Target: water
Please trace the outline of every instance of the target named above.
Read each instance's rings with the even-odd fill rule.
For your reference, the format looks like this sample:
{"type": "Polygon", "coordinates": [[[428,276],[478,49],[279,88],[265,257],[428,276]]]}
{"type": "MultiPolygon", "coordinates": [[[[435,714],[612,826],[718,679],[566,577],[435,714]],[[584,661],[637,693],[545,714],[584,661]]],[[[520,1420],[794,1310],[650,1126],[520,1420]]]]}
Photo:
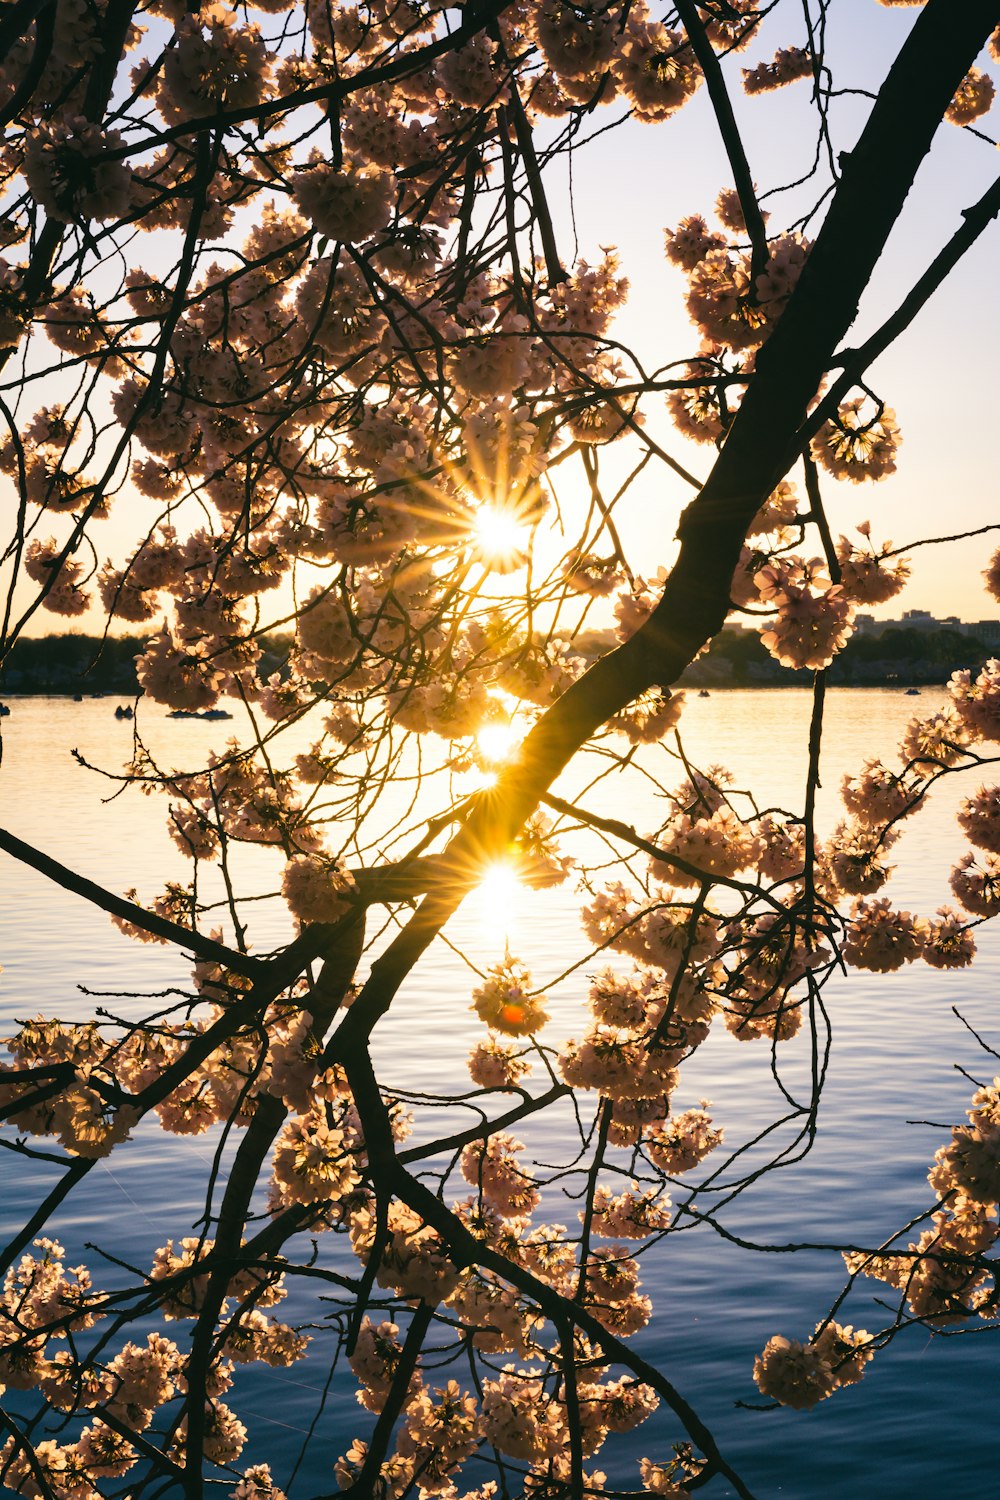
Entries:
{"type": "MultiPolygon", "coordinates": [[[[995,1045],[1000,1039],[996,1000],[1000,941],[984,930],[973,970],[943,974],[920,964],[883,978],[854,973],[826,989],[834,1037],[818,1140],[806,1160],[771,1174],[721,1214],[727,1231],[773,1250],[751,1253],[703,1229],[671,1237],[643,1259],[644,1290],[654,1299],[654,1320],[636,1341],[695,1407],[759,1500],[881,1500],[886,1497],[993,1491],[1000,1439],[981,1398],[995,1384],[997,1352],[987,1331],[940,1339],[911,1327],[873,1361],[863,1382],[807,1413],[750,1410],[736,1403],[761,1403],[751,1377],[753,1358],[774,1333],[804,1340],[841,1290],[844,1266],[834,1248],[785,1254],[782,1245],[879,1243],[932,1201],[924,1178],[935,1149],[962,1118],[972,1088],[957,1067],[987,1080],[994,1070],[952,1008],[995,1045]]],[[[79,768],[69,751],[116,771],[131,752],[132,725],[114,720],[111,701],[19,700],[5,726],[0,798],[3,826],[114,892],[135,886],[147,900],[184,866],[163,830],[163,802],[130,792],[105,804],[118,785],[79,768]]],[[[581,946],[572,889],[505,894],[492,887],[469,898],[446,932],[455,949],[438,943],[412,977],[377,1035],[377,1060],[385,1083],[397,1089],[437,1091],[463,1079],[467,1047],[482,1033],[467,1008],[476,973],[502,956],[506,941],[545,984],[576,960],[581,946]]],[[[100,1004],[126,1018],[149,1008],[144,996],[187,981],[185,966],[166,948],[132,945],[84,901],[7,858],[0,865],[0,1023],[42,1012],[78,1019],[100,1004]]],[[[93,1243],[144,1269],[155,1246],[189,1233],[201,1210],[217,1137],[175,1138],[145,1127],[125,1149],[100,1165],[57,1217],[58,1234],[104,1285],[121,1285],[126,1274],[83,1246],[93,1243]]],[[[691,699],[682,720],[686,751],[697,765],[722,763],[765,804],[801,807],[809,697],[801,691],[746,690],[691,699]]],[[[234,1403],[252,1433],[241,1464],[269,1461],[279,1482],[287,1479],[329,1374],[321,1327],[310,1358],[288,1370],[240,1369],[234,1403]]],[[[731,1146],[751,1136],[780,1109],[766,1043],[740,1044],[720,1030],[686,1066],[675,1109],[709,1096],[731,1146]]],[[[841,689],[829,695],[820,821],[834,819],[839,778],[871,753],[889,757],[909,716],[937,708],[939,695],[841,689]]],[[[899,865],[889,890],[898,903],[928,916],[949,897],[946,872],[964,844],[953,823],[954,804],[973,787],[954,778],[908,828],[893,855],[899,865]]],[[[353,1403],[352,1384],[337,1377],[293,1491],[295,1497],[333,1490],[332,1462],[372,1420],[353,1403]]],[[[226,737],[227,726],[171,722],[154,710],[142,726],[166,762],[193,770],[226,737]]],[[[678,1430],[662,1410],[632,1438],[592,1460],[624,1488],[637,1485],[636,1457],[668,1458],[678,1430]]],[[[16,1229],[54,1180],[55,1167],[0,1154],[3,1229],[16,1229]]],[[[608,779],[586,805],[647,831],[663,818],[651,790],[643,803],[608,779]]],[[[550,993],[548,1041],[579,1031],[587,965],[550,993]]],[[[875,1330],[892,1320],[875,1302],[882,1285],[863,1281],[840,1318],[875,1330]]],[[[538,1132],[519,1131],[533,1155],[552,1162],[570,1139],[566,1113],[538,1132]]],[[[279,901],[253,908],[258,947],[267,948],[290,933],[279,901]]],[[[245,867],[249,890],[262,896],[277,888],[279,866],[273,854],[255,851],[245,867]]],[[[804,1086],[807,1059],[794,1042],[782,1051],[783,1073],[792,1088],[804,1086]]],[[[315,1316],[314,1286],[296,1287],[279,1317],[315,1316]]],[[[567,1223],[576,1206],[549,1196],[546,1216],[567,1223]]],[[[182,1344],[187,1324],[170,1329],[182,1344]]],[[[320,1252],[334,1265],[336,1246],[320,1252]]]]}

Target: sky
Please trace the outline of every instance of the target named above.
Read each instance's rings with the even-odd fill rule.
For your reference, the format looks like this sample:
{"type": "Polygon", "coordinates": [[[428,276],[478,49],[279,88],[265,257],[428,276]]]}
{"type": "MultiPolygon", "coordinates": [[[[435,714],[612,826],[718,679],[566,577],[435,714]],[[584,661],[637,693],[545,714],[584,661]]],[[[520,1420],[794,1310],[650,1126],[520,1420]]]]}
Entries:
{"type": "MultiPolygon", "coordinates": [[[[903,437],[896,474],[874,486],[823,480],[834,535],[870,518],[873,540],[892,538],[896,545],[999,521],[995,408],[1000,307],[996,269],[1000,227],[994,223],[908,331],[873,367],[868,380],[897,414],[903,437]]],[[[732,185],[728,165],[704,90],[664,130],[633,125],[594,142],[575,167],[576,220],[581,246],[615,243],[634,286],[629,306],[618,324],[622,336],[655,364],[696,347],[683,305],[684,278],[662,255],[662,228],[693,212],[710,213],[718,187],[732,185]]],[[[1000,172],[996,147],[944,122],[859,310],[849,343],[861,342],[884,318],[961,222],[961,212],[977,200],[1000,172]]],[[[730,92],[759,192],[802,177],[810,165],[815,137],[805,81],[749,100],[738,87],[738,69],[772,56],[776,46],[805,43],[805,31],[798,8],[780,7],[749,52],[730,61],[730,92]]],[[[997,618],[1000,608],[984,588],[981,571],[1000,541],[998,537],[914,552],[912,577],[904,592],[874,613],[893,617],[912,607],[966,619],[997,618]]],[[[876,90],[918,13],[911,8],[879,6],[875,0],[837,0],[830,8],[827,59],[837,86],[876,90]]],[[[647,524],[658,545],[671,536],[687,488],[661,470],[651,482],[647,524]]],[[[838,145],[849,150],[871,108],[868,99],[849,96],[833,101],[831,118],[838,145]]],[[[700,479],[710,471],[713,449],[678,440],[666,427],[655,435],[700,479]]],[[[814,202],[809,187],[771,199],[771,230],[793,220],[814,202]]],[[[977,125],[1000,135],[1000,102],[977,125]]],[[[985,53],[979,62],[1000,86],[1000,69],[985,53]]]]}
{"type": "MultiPolygon", "coordinates": [[[[997,226],[992,227],[905,336],[874,367],[868,379],[897,414],[903,436],[896,474],[876,486],[823,482],[834,535],[869,518],[876,543],[890,537],[895,544],[974,528],[997,520],[994,446],[995,347],[1000,330],[996,288],[997,226]]],[[[718,189],[731,185],[730,169],[703,89],[674,119],[654,128],[631,121],[573,153],[573,212],[565,160],[547,178],[560,249],[570,260],[575,239],[580,256],[595,261],[602,246],[616,245],[633,290],[613,332],[654,366],[695,353],[699,340],[684,308],[684,278],[663,256],[663,229],[693,211],[709,215],[718,189]]],[[[959,224],[962,210],[978,199],[1000,167],[995,146],[944,123],[881,264],[862,302],[852,343],[877,325],[959,224]]],[[[816,139],[807,81],[748,100],[739,88],[739,69],[770,58],[776,46],[806,41],[800,7],[780,5],[748,52],[727,62],[730,89],[758,188],[764,194],[807,173],[816,139]]],[[[972,620],[1000,615],[980,576],[996,544],[988,537],[943,548],[922,548],[913,553],[913,575],[903,594],[874,612],[889,617],[911,607],[972,620]]],[[[838,0],[830,8],[826,58],[838,87],[876,90],[917,12],[905,6],[882,7],[873,0],[838,0]]],[[[621,523],[626,550],[650,574],[671,559],[676,519],[693,492],[657,462],[647,470],[621,523]]],[[[115,504],[115,515],[93,533],[100,556],[125,556],[152,519],[152,503],[125,490],[115,504]]],[[[662,397],[653,396],[643,406],[649,431],[699,479],[709,473],[714,449],[677,438],[665,416],[662,397]]],[[[868,99],[849,93],[832,101],[832,123],[838,146],[849,150],[870,108],[868,99]]],[[[815,189],[807,185],[769,198],[772,230],[779,230],[813,205],[815,189]]],[[[36,615],[31,634],[68,628],[63,617],[36,615]]],[[[613,477],[627,458],[612,447],[603,451],[604,470],[613,477]]],[[[95,612],[69,627],[92,630],[101,626],[95,612]]],[[[607,109],[591,116],[599,130],[613,117],[607,109]]],[[[1000,84],[1000,68],[985,58],[980,61],[1000,84]]],[[[551,538],[542,547],[557,554],[561,539],[551,538]]],[[[978,123],[989,133],[993,115],[978,123]]]]}

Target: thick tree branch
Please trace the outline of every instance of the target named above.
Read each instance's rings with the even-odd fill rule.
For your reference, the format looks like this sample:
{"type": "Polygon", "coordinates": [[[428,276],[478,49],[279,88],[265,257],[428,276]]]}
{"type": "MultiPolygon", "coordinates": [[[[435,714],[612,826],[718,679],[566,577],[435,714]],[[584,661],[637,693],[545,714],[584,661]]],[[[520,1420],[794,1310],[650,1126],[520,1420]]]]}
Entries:
{"type": "Polygon", "coordinates": [[[252,978],[267,973],[267,963],[241,953],[118,896],[72,870],[4,829],[0,829],[0,849],[37,871],[69,892],[82,897],[109,914],[119,918],[165,941],[186,948],[198,958],[219,964],[236,973],[252,978]]]}

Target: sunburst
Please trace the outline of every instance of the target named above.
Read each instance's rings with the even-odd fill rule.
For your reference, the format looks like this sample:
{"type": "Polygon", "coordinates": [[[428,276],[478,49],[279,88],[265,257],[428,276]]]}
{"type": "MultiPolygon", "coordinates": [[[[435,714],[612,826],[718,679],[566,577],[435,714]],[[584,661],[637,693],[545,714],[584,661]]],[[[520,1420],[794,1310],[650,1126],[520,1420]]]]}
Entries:
{"type": "Polygon", "coordinates": [[[477,559],[487,570],[503,573],[514,572],[526,566],[530,544],[530,527],[514,507],[485,502],[473,513],[472,530],[477,559]]]}

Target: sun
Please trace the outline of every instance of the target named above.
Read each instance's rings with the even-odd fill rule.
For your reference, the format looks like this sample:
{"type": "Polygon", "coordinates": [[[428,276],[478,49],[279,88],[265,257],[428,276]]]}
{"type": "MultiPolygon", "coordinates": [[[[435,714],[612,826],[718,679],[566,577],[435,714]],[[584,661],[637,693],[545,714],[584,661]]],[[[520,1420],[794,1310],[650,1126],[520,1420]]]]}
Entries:
{"type": "Polygon", "coordinates": [[[479,885],[479,891],[489,904],[505,911],[511,907],[520,893],[521,888],[516,871],[512,864],[506,861],[499,860],[487,866],[479,885]]]}
{"type": "Polygon", "coordinates": [[[472,527],[478,559],[488,570],[503,573],[516,571],[526,565],[530,536],[530,528],[514,508],[485,502],[476,510],[472,527]]]}
{"type": "Polygon", "coordinates": [[[511,758],[515,749],[520,742],[520,735],[513,724],[505,720],[494,719],[486,722],[476,732],[475,737],[477,750],[483,761],[490,765],[496,765],[511,758]]]}
{"type": "Polygon", "coordinates": [[[494,939],[498,934],[509,941],[521,926],[525,915],[526,889],[520,881],[516,865],[511,859],[499,858],[484,866],[470,904],[470,913],[478,930],[494,939]]]}

